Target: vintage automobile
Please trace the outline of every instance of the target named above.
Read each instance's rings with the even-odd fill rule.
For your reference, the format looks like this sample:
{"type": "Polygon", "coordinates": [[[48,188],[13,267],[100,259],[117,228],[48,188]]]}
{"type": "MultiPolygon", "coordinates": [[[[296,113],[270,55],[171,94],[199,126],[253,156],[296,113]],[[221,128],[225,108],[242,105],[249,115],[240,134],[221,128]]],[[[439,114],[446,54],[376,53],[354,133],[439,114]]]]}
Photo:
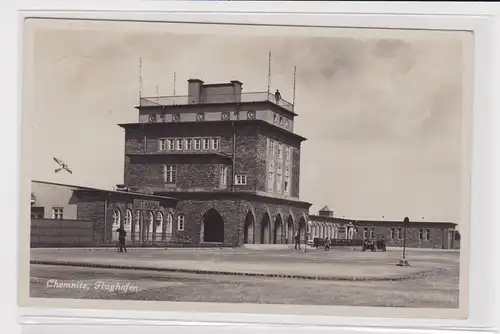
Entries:
{"type": "Polygon", "coordinates": [[[372,240],[365,240],[363,243],[362,247],[362,251],[365,252],[367,250],[371,250],[373,252],[377,251],[376,250],[375,242],[372,240]]]}

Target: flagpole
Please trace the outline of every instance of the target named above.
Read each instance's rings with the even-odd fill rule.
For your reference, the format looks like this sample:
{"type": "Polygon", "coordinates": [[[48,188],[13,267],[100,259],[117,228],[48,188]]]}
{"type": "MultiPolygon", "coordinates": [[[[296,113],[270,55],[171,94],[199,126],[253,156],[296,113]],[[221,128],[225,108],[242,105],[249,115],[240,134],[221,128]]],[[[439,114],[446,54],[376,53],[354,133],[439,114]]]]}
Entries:
{"type": "Polygon", "coordinates": [[[271,51],[269,51],[268,56],[268,86],[267,90],[268,94],[270,93],[271,85],[271,58],[272,54],[271,51]]]}
{"type": "Polygon", "coordinates": [[[143,66],[142,61],[142,57],[140,57],[139,62],[139,104],[142,98],[143,81],[142,76],[143,66]]]}

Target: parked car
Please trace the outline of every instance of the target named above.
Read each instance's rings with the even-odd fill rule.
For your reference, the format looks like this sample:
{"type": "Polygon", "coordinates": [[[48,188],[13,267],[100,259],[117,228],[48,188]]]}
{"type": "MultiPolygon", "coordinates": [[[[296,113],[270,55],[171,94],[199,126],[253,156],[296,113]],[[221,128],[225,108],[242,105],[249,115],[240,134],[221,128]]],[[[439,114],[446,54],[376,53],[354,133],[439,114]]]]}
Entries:
{"type": "Polygon", "coordinates": [[[377,251],[376,250],[375,242],[372,240],[365,240],[362,246],[362,251],[364,252],[369,249],[370,250],[373,252],[377,251]]]}

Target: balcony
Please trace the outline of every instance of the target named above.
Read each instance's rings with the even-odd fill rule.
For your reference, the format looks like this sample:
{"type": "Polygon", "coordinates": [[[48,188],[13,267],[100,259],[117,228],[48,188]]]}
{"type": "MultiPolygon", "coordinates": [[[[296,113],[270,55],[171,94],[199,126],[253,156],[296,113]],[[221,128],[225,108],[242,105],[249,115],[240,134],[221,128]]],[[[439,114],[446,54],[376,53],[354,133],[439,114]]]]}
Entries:
{"type": "Polygon", "coordinates": [[[283,108],[290,112],[294,112],[294,105],[286,100],[280,99],[278,102],[275,98],[274,94],[267,92],[255,92],[253,93],[225,94],[204,94],[199,97],[190,97],[189,95],[177,96],[144,97],[140,99],[140,107],[150,107],[201,104],[240,103],[265,102],[270,102],[283,108]]]}

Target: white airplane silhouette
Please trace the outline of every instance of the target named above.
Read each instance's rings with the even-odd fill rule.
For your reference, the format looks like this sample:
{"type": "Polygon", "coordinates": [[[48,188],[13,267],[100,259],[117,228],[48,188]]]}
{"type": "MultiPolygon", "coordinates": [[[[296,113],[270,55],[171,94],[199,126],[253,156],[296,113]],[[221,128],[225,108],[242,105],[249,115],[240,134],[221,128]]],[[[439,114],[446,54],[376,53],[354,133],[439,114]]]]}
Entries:
{"type": "Polygon", "coordinates": [[[62,171],[66,171],[71,174],[72,174],[72,172],[67,165],[63,161],[58,159],[54,157],[53,156],[54,161],[61,167],[54,170],[55,173],[58,173],[62,171]]]}

